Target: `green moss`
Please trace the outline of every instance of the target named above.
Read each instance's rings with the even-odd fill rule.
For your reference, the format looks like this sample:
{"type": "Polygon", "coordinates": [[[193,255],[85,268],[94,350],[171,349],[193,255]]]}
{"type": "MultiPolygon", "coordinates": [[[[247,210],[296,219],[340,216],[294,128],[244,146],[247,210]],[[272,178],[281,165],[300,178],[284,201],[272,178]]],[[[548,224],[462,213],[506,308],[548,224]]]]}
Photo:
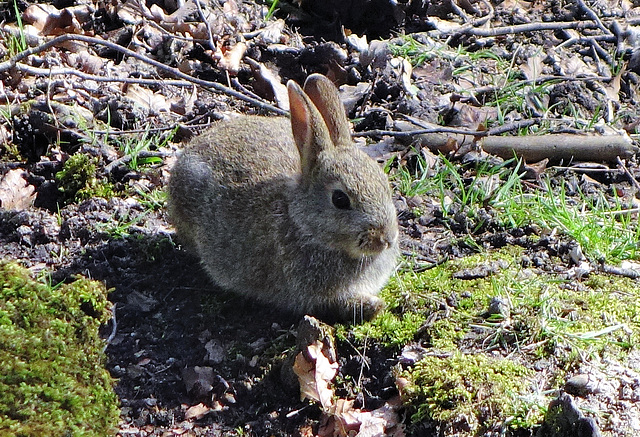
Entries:
{"type": "Polygon", "coordinates": [[[109,318],[107,291],[101,283],[81,278],[70,284],[52,287],[31,279],[29,271],[14,263],[0,262],[0,369],[0,436],[103,436],[112,433],[118,419],[117,398],[113,390],[111,377],[104,367],[103,341],[98,337],[98,327],[109,318]]]}
{"type": "Polygon", "coordinates": [[[428,356],[420,365],[405,371],[404,377],[411,381],[411,394],[407,399],[415,408],[415,420],[428,417],[444,421],[456,420],[459,415],[468,415],[487,402],[486,414],[477,423],[492,424],[509,419],[512,426],[531,426],[549,400],[535,394],[524,381],[528,375],[524,368],[508,360],[487,358],[487,354],[508,356],[522,363],[544,360],[553,363],[544,377],[549,389],[556,389],[564,384],[566,373],[595,356],[609,356],[624,363],[628,351],[640,342],[640,288],[637,280],[593,273],[586,280],[574,279],[568,280],[562,275],[522,267],[523,247],[507,247],[497,251],[479,254],[451,261],[422,272],[403,272],[392,278],[381,294],[388,307],[374,320],[352,327],[338,327],[338,336],[355,343],[373,340],[384,346],[400,349],[407,344],[416,342],[438,356],[451,355],[447,360],[428,356]],[[494,297],[509,304],[510,312],[504,316],[487,314],[487,308],[494,297]],[[465,280],[472,276],[461,271],[489,266],[490,274],[465,280]],[[483,397],[474,397],[476,393],[491,393],[490,398],[506,404],[494,405],[483,397]],[[517,391],[508,383],[512,376],[517,383],[517,391]],[[466,350],[468,355],[460,356],[459,350],[466,350]],[[528,396],[531,402],[519,401],[528,396]]]}
{"type": "Polygon", "coordinates": [[[555,275],[534,270],[523,268],[520,261],[523,249],[518,247],[510,247],[499,251],[480,254],[446,263],[420,273],[405,272],[393,277],[381,294],[388,306],[380,316],[369,322],[353,327],[349,334],[356,340],[371,338],[379,341],[385,346],[402,346],[415,338],[419,338],[438,350],[451,351],[459,349],[463,344],[483,349],[496,346],[508,350],[525,347],[542,357],[552,355],[571,361],[578,355],[594,353],[619,353],[640,342],[640,290],[634,280],[593,273],[584,283],[576,280],[567,281],[555,275]],[[489,317],[485,314],[493,297],[509,303],[511,310],[507,320],[497,315],[489,317]],[[493,272],[484,277],[463,280],[456,274],[464,270],[494,265],[493,272]]]}
{"type": "Polygon", "coordinates": [[[113,196],[113,187],[108,183],[99,181],[96,176],[96,167],[97,159],[93,159],[82,153],[76,153],[65,162],[61,171],[57,173],[55,177],[64,198],[64,202],[79,201],[94,197],[102,197],[109,198],[113,196]]]}
{"type": "Polygon", "coordinates": [[[511,424],[524,425],[532,425],[542,418],[541,411],[532,411],[530,402],[526,402],[526,395],[529,390],[528,378],[532,372],[520,365],[507,359],[490,358],[483,355],[467,355],[456,352],[445,358],[431,356],[425,357],[409,370],[399,373],[406,383],[401,391],[406,402],[410,405],[413,412],[412,421],[416,422],[428,419],[445,422],[457,422],[465,420],[472,436],[477,429],[487,429],[496,424],[500,418],[510,417],[518,419],[511,424]]]}

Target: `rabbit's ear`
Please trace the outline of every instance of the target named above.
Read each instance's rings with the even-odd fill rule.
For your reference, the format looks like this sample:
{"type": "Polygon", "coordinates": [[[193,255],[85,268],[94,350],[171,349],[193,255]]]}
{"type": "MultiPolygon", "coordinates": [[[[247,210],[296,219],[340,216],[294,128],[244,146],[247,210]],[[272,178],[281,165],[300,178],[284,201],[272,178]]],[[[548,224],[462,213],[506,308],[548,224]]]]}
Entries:
{"type": "Polygon", "coordinates": [[[332,146],[331,139],[321,115],[309,98],[302,90],[298,84],[291,80],[287,84],[291,117],[292,133],[301,157],[302,171],[303,175],[310,174],[319,153],[328,146],[332,146]]]}
{"type": "Polygon", "coordinates": [[[334,84],[326,77],[320,74],[312,74],[306,80],[304,86],[304,90],[320,113],[325,122],[334,145],[338,147],[352,147],[352,142],[349,126],[344,107],[339,97],[338,91],[334,84]]]}

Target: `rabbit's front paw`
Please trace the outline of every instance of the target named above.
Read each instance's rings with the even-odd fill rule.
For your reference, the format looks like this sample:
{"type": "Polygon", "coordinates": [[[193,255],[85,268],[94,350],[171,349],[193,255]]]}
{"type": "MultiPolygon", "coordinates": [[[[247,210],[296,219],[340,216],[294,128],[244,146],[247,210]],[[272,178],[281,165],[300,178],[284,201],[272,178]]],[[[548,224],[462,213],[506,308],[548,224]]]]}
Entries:
{"type": "Polygon", "coordinates": [[[328,310],[325,318],[328,320],[349,323],[360,323],[374,318],[385,306],[383,300],[373,295],[361,295],[328,310]]]}
{"type": "Polygon", "coordinates": [[[360,299],[356,302],[354,306],[354,310],[355,320],[358,321],[362,320],[364,321],[373,319],[376,315],[384,309],[385,305],[383,300],[377,297],[372,295],[368,295],[360,299]]]}

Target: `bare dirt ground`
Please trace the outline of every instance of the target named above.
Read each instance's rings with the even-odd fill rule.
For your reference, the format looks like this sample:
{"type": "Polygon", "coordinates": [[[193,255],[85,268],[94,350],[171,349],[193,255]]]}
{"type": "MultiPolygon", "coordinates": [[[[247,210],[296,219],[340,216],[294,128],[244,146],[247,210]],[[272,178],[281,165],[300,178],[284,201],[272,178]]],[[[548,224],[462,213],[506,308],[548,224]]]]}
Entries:
{"type": "MultiPolygon", "coordinates": [[[[320,71],[342,86],[342,96],[357,131],[369,131],[369,152],[383,164],[395,156],[397,165],[416,166],[416,155],[442,152],[462,169],[471,159],[493,160],[495,155],[480,155],[460,137],[432,147],[439,139],[392,135],[410,126],[413,131],[437,123],[481,136],[487,119],[502,118],[512,133],[533,125],[552,133],[576,133],[579,119],[586,130],[626,137],[637,127],[637,22],[640,10],[634,2],[573,3],[557,2],[281,2],[274,18],[264,19],[269,6],[246,1],[205,2],[199,11],[194,3],[128,1],[111,3],[74,1],[16,2],[32,55],[20,58],[12,45],[22,41],[12,2],[5,3],[0,14],[5,23],[0,68],[2,105],[0,175],[5,177],[0,218],[0,257],[19,260],[35,272],[50,272],[53,283],[81,274],[107,283],[114,306],[114,319],[104,330],[109,370],[116,379],[123,414],[118,436],[209,435],[314,435],[323,419],[320,406],[300,399],[297,385],[287,382],[288,353],[294,348],[299,318],[230,295],[214,288],[196,259],[176,243],[160,197],[173,163],[186,138],[201,127],[232,112],[273,114],[282,110],[282,85],[288,78],[302,83],[307,74],[320,71]],[[553,87],[541,94],[533,87],[521,100],[504,102],[505,113],[488,104],[506,84],[493,81],[503,65],[515,72],[510,80],[539,85],[553,80],[553,87]],[[95,175],[81,181],[86,197],[56,176],[72,155],[85,154],[95,166],[95,175]],[[410,56],[431,53],[414,69],[391,46],[404,48],[410,56]],[[414,34],[418,49],[408,49],[398,33],[414,34]],[[151,140],[145,145],[124,140],[121,132],[151,140]],[[465,54],[429,47],[447,42],[465,54]],[[113,195],[109,200],[95,195],[107,183],[113,195]],[[48,47],[37,46],[59,35],[64,37],[48,47]],[[19,170],[19,179],[9,182],[8,173],[19,170]]],[[[535,227],[505,229],[488,208],[471,218],[463,207],[448,216],[431,199],[401,194],[396,183],[396,202],[401,226],[403,251],[431,264],[509,245],[523,246],[531,263],[543,271],[569,271],[571,239],[552,233],[534,241],[527,237],[542,235],[535,227]]],[[[602,148],[579,160],[593,163],[590,172],[570,167],[575,163],[547,150],[550,163],[527,166],[529,185],[536,186],[544,173],[557,185],[562,179],[585,192],[614,193],[636,208],[638,168],[632,142],[624,144],[612,157],[602,148]]],[[[345,340],[337,344],[340,380],[358,380],[356,407],[379,408],[399,394],[392,370],[402,358],[400,349],[371,344],[364,351],[345,340]]],[[[633,404],[640,401],[639,358],[635,368],[619,367],[629,388],[612,388],[607,409],[629,429],[640,430],[633,404]]],[[[406,434],[419,436],[457,435],[435,421],[409,425],[406,434]]],[[[513,435],[535,435],[535,428],[515,431],[513,435]]],[[[348,396],[348,384],[339,385],[337,395],[348,396]]],[[[609,425],[605,435],[624,436],[609,425]]],[[[500,430],[487,430],[485,436],[500,436],[500,430]]],[[[596,369],[580,369],[598,378],[596,369]]]]}

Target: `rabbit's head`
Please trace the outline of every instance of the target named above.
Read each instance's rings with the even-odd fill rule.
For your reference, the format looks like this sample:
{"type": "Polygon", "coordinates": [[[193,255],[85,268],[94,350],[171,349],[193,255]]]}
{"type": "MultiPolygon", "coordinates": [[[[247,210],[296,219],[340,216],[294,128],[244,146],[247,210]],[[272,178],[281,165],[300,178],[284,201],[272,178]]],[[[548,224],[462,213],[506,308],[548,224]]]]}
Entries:
{"type": "Polygon", "coordinates": [[[301,173],[295,201],[290,205],[292,216],[298,227],[320,244],[348,253],[353,258],[375,255],[387,249],[396,247],[398,234],[397,219],[387,178],[377,163],[354,145],[351,139],[347,118],[336,88],[325,76],[314,74],[306,80],[303,91],[294,81],[289,81],[288,86],[293,136],[299,151],[301,160],[301,173]]]}

